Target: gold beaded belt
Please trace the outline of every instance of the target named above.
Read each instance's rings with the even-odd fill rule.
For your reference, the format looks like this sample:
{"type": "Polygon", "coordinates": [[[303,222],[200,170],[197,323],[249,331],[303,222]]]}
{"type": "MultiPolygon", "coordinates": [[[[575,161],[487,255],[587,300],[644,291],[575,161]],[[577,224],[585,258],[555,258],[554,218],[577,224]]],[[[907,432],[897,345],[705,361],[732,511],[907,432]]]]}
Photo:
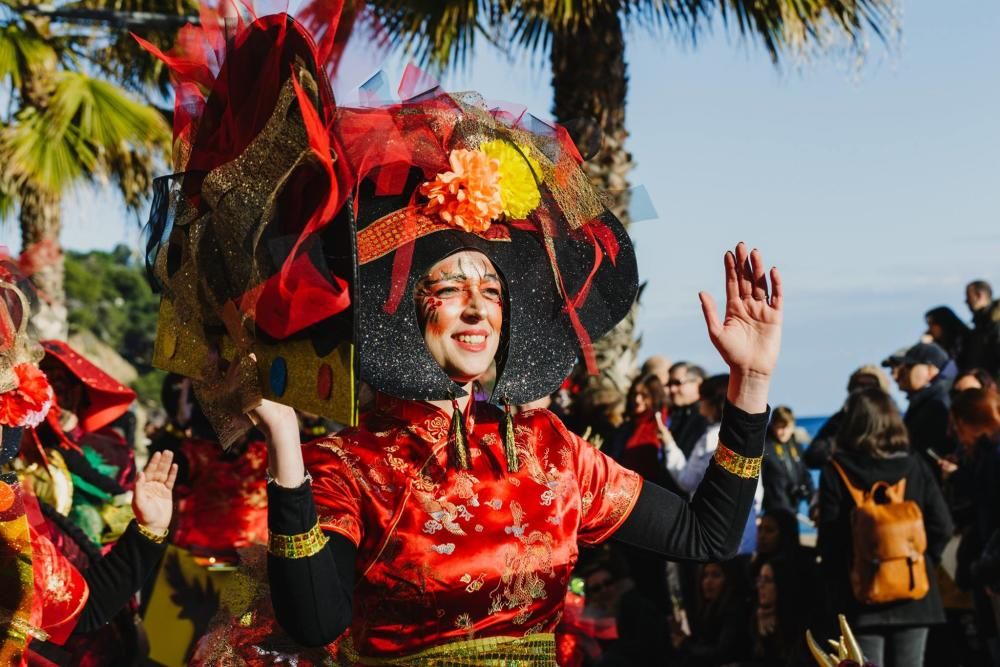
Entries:
{"type": "Polygon", "coordinates": [[[453,642],[429,648],[414,654],[398,657],[371,657],[358,655],[349,637],[340,646],[341,658],[346,665],[378,665],[438,667],[557,667],[555,656],[555,638],[553,633],[538,633],[519,637],[499,636],[453,642]]]}

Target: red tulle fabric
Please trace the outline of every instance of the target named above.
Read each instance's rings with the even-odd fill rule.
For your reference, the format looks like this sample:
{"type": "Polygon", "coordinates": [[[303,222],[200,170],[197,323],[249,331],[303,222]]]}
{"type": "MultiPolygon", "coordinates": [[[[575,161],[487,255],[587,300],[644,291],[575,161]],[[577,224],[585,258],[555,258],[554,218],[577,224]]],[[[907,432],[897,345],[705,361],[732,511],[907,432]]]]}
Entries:
{"type": "Polygon", "coordinates": [[[402,656],[448,642],[465,639],[553,632],[559,619],[567,586],[581,543],[591,545],[607,539],[629,515],[641,488],[641,479],[566,430],[550,412],[539,410],[517,414],[514,425],[521,470],[508,474],[496,410],[480,405],[469,417],[468,432],[472,469],[465,472],[447,464],[447,441],[452,416],[426,403],[378,397],[378,410],[364,419],[362,426],[304,447],[322,529],[341,533],[358,546],[352,636],[357,651],[366,656],[402,656]]]}
{"type": "MultiPolygon", "coordinates": [[[[466,117],[459,100],[434,86],[425,74],[411,65],[405,72],[398,93],[403,102],[378,106],[339,109],[333,126],[346,163],[350,164],[355,190],[365,178],[375,182],[377,196],[402,194],[411,166],[421,169],[428,180],[451,170],[451,150],[456,147],[454,134],[460,121],[466,117]]],[[[596,363],[589,335],[580,320],[577,311],[587,299],[592,281],[606,254],[612,262],[616,261],[619,248],[613,233],[600,219],[593,219],[576,229],[570,228],[550,193],[527,219],[497,222],[550,240],[563,236],[585,241],[595,249],[588,277],[574,292],[565,284],[556,254],[551,244],[544,244],[553,272],[555,287],[564,297],[565,309],[579,341],[583,358],[590,372],[596,372],[596,363]]],[[[557,155],[551,157],[556,171],[553,179],[556,184],[569,179],[569,170],[578,170],[582,159],[565,128],[545,123],[529,115],[522,109],[506,106],[493,106],[490,113],[499,126],[549,137],[557,155]]],[[[404,219],[403,242],[395,253],[391,281],[392,287],[385,309],[394,313],[402,301],[407,276],[411,268],[413,242],[416,237],[416,223],[412,217],[404,219]]],[[[355,198],[355,209],[364,204],[355,198]]]]}
{"type": "MultiPolygon", "coordinates": [[[[318,66],[320,105],[316,109],[296,81],[299,106],[321,178],[311,171],[306,177],[311,195],[322,194],[307,210],[282,212],[282,231],[295,236],[295,242],[281,263],[280,270],[260,285],[248,286],[236,305],[270,336],[282,339],[343,311],[351,305],[348,284],[336,275],[322,275],[305,255],[319,232],[332,221],[350,193],[340,185],[347,181],[346,166],[335,159],[339,152],[328,129],[334,114],[334,101],[328,84],[356,15],[354,10],[341,25],[342,1],[310,2],[297,14],[298,23],[289,24],[284,13],[258,17],[251,8],[225,0],[219,5],[201,3],[201,26],[184,26],[169,54],[137,36],[138,42],[170,67],[175,91],[174,143],[176,156],[188,156],[184,164],[175,165],[185,170],[184,191],[194,205],[200,206],[201,179],[210,171],[238,157],[260,133],[274,111],[277,99],[297,59],[318,66]],[[249,49],[241,48],[260,31],[270,35],[265,48],[249,49]],[[239,52],[241,57],[233,59],[226,54],[239,52]],[[234,37],[227,43],[227,32],[234,37]]],[[[269,9],[281,12],[288,8],[271,2],[269,9]]]]}
{"type": "MultiPolygon", "coordinates": [[[[412,166],[421,169],[428,180],[449,170],[450,153],[455,125],[463,117],[459,101],[441,91],[427,74],[412,66],[406,69],[397,93],[404,102],[383,104],[372,95],[362,95],[363,106],[337,109],[326,84],[334,75],[345,42],[359,14],[343,12],[343,2],[307,2],[296,14],[297,23],[289,27],[284,14],[261,16],[228,0],[219,6],[202,4],[201,26],[184,27],[169,54],[136,36],[136,40],[170,67],[176,93],[174,130],[177,155],[188,155],[184,188],[196,200],[201,187],[198,175],[236,158],[251,143],[266,122],[291,67],[283,46],[291,31],[308,37],[310,54],[300,54],[316,63],[329,80],[321,82],[321,104],[315,109],[298,89],[300,106],[318,167],[324,172],[322,199],[294,230],[296,240],[280,271],[263,285],[249,287],[238,305],[268,334],[282,339],[349,307],[347,284],[335,275],[321,275],[303,257],[317,233],[326,226],[364,179],[375,181],[377,195],[400,195],[412,166]],[[228,34],[235,35],[228,50],[242,46],[252,28],[271,31],[270,47],[234,68],[227,60],[226,32],[221,28],[223,16],[229,19],[228,34]]],[[[591,341],[577,314],[605,255],[614,263],[619,248],[613,234],[599,219],[578,226],[568,227],[550,195],[528,219],[507,223],[549,239],[568,234],[593,246],[594,254],[588,277],[571,291],[564,283],[555,251],[546,243],[555,286],[564,297],[566,312],[577,335],[588,370],[597,371],[591,341]]],[[[567,182],[582,160],[566,129],[539,121],[519,106],[493,106],[490,113],[501,126],[547,136],[559,155],[550,155],[554,165],[553,186],[567,182]]],[[[412,259],[417,224],[409,218],[400,247],[395,252],[387,312],[394,312],[401,302],[412,259]]]]}
{"type": "Polygon", "coordinates": [[[19,383],[17,388],[0,395],[0,425],[12,427],[35,427],[43,421],[53,402],[53,391],[44,373],[31,363],[23,363],[13,368],[19,383]]]}

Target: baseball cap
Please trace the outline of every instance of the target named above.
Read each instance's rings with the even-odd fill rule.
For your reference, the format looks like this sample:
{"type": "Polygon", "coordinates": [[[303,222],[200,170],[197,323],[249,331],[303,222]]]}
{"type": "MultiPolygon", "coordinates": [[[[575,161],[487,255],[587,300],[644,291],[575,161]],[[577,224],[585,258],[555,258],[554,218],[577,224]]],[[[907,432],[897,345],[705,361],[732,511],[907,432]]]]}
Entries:
{"type": "Polygon", "coordinates": [[[909,348],[904,347],[897,350],[881,361],[881,367],[892,368],[902,365],[904,362],[904,358],[909,348]]]}
{"type": "Polygon", "coordinates": [[[945,350],[935,343],[919,343],[907,350],[903,358],[902,363],[909,365],[927,364],[932,365],[940,369],[947,364],[949,357],[945,350]]]}

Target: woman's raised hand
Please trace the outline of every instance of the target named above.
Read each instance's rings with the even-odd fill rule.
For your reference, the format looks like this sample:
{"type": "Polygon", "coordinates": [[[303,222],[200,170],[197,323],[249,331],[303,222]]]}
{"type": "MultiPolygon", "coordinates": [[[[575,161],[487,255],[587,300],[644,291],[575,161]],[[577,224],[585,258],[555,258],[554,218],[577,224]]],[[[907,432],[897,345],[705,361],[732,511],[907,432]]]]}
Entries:
{"type": "Polygon", "coordinates": [[[295,488],[301,485],[305,474],[297,415],[292,407],[265,399],[249,413],[255,424],[264,434],[267,440],[269,453],[269,473],[279,486],[291,488],[295,488]]]}
{"type": "Polygon", "coordinates": [[[729,400],[742,409],[753,413],[765,410],[769,381],[777,362],[781,341],[783,294],[780,274],[774,266],[770,270],[770,287],[761,254],[755,249],[749,253],[741,241],[733,252],[727,252],[724,259],[725,272],[726,300],[724,319],[719,321],[714,298],[706,292],[699,293],[710,338],[724,360],[730,368],[731,376],[729,400]]]}
{"type": "Polygon", "coordinates": [[[138,523],[155,533],[165,533],[169,526],[172,517],[173,503],[172,491],[177,477],[178,467],[173,461],[173,451],[154,452],[145,468],[137,477],[132,502],[132,507],[138,523]]]}

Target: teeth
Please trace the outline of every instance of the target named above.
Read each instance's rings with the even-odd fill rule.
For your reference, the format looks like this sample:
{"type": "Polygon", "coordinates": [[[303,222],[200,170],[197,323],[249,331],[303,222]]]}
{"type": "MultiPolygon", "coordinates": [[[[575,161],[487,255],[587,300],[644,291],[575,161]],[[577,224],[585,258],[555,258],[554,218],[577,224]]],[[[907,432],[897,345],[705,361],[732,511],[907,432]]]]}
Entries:
{"type": "Polygon", "coordinates": [[[461,335],[456,338],[461,342],[474,345],[485,343],[486,337],[482,335],[461,335]]]}

